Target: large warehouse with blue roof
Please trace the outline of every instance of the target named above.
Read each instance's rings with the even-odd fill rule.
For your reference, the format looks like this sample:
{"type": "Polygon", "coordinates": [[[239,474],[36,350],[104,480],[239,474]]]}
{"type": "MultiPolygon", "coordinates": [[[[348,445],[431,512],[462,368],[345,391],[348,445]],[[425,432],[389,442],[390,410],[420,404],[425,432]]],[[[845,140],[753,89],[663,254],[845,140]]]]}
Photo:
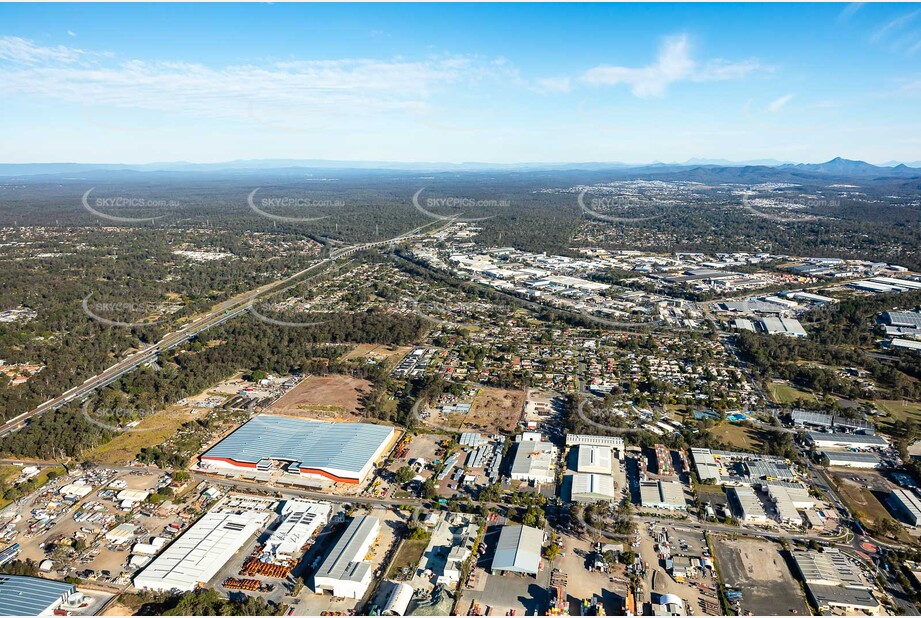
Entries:
{"type": "Polygon", "coordinates": [[[305,476],[325,479],[340,483],[359,484],[365,480],[375,464],[393,444],[397,432],[393,427],[361,423],[336,423],[270,415],[257,415],[199,457],[204,467],[267,470],[280,463],[285,463],[287,471],[305,476]]]}

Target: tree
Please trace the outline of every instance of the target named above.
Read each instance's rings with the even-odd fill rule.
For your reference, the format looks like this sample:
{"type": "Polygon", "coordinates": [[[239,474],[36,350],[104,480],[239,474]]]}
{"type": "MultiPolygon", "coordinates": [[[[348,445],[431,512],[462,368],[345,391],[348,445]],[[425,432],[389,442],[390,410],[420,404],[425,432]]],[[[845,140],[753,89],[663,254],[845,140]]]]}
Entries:
{"type": "Polygon", "coordinates": [[[560,546],[556,544],[550,544],[544,551],[544,556],[548,561],[552,561],[558,557],[560,552],[560,546]]]}
{"type": "Polygon", "coordinates": [[[395,479],[399,484],[404,484],[412,480],[415,476],[415,472],[410,466],[404,466],[397,470],[395,475],[395,479]]]}

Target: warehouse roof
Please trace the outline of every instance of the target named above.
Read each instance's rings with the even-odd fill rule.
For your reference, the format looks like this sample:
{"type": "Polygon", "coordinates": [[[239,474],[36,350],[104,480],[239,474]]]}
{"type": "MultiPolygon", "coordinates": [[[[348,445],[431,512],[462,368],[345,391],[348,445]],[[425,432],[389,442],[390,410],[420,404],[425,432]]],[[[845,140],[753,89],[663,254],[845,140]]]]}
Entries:
{"type": "Polygon", "coordinates": [[[492,570],[509,571],[534,574],[538,574],[541,557],[541,550],[543,543],[543,532],[536,528],[525,526],[512,526],[506,525],[501,529],[495,554],[492,563],[492,570]]]}
{"type": "Polygon", "coordinates": [[[572,482],[571,495],[574,501],[580,497],[595,497],[603,499],[613,499],[616,497],[614,484],[612,476],[606,475],[588,473],[577,473],[572,476],[572,482]]]}
{"type": "Polygon", "coordinates": [[[264,459],[269,459],[299,462],[301,470],[324,471],[337,471],[357,478],[370,465],[393,435],[394,429],[388,426],[358,423],[341,423],[325,422],[278,416],[260,415],[254,417],[201,456],[203,460],[212,459],[239,464],[255,464],[264,459]]]}
{"type": "Polygon", "coordinates": [[[837,451],[824,450],[820,453],[827,458],[831,462],[869,463],[880,464],[881,458],[877,453],[867,452],[837,451]]]}
{"type": "Polygon", "coordinates": [[[576,468],[577,472],[595,472],[605,474],[612,474],[612,464],[611,447],[605,446],[579,445],[576,468]]]}
{"type": "Polygon", "coordinates": [[[354,518],[315,573],[315,577],[329,578],[341,581],[350,581],[361,582],[371,568],[371,563],[364,560],[367,548],[379,530],[380,520],[370,516],[359,516],[354,518]]]}
{"type": "Polygon", "coordinates": [[[265,545],[264,551],[275,558],[291,557],[298,553],[307,543],[318,529],[327,523],[332,509],[330,503],[302,500],[287,500],[284,505],[282,512],[283,520],[269,538],[265,545]]]}
{"type": "Polygon", "coordinates": [[[34,577],[2,574],[0,578],[0,616],[35,616],[47,611],[56,603],[77,590],[73,584],[34,577]]]}
{"type": "Polygon", "coordinates": [[[245,511],[241,513],[208,512],[133,579],[136,588],[148,588],[154,590],[174,590],[188,591],[197,589],[199,582],[208,582],[224,565],[256,532],[268,518],[268,512],[245,511]]]}
{"type": "Polygon", "coordinates": [[[811,441],[817,443],[823,442],[828,443],[836,443],[862,445],[868,447],[883,447],[887,446],[887,442],[882,438],[876,435],[856,434],[834,433],[809,432],[808,436],[811,441]]]}
{"type": "Polygon", "coordinates": [[[863,589],[844,588],[836,586],[812,584],[814,585],[806,585],[818,608],[829,607],[855,608],[871,610],[879,607],[879,602],[871,591],[863,589]]]}

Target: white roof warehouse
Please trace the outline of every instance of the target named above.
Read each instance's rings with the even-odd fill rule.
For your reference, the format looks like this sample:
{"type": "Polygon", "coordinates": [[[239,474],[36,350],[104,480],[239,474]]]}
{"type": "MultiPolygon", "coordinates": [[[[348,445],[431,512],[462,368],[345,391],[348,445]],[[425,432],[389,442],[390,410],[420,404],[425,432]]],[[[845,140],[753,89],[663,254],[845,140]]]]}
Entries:
{"type": "Polygon", "coordinates": [[[269,516],[268,512],[246,511],[240,514],[215,512],[208,513],[192,526],[139,574],[133,579],[136,588],[162,591],[190,591],[196,589],[200,583],[206,583],[215,576],[226,563],[266,522],[269,516]]]}
{"type": "Polygon", "coordinates": [[[221,468],[242,469],[269,469],[272,461],[289,463],[288,468],[304,476],[322,478],[336,482],[358,484],[364,481],[375,463],[392,443],[396,433],[394,427],[360,423],[339,423],[315,421],[281,416],[260,415],[254,417],[205,453],[200,458],[202,464],[221,468]]]}
{"type": "Polygon", "coordinates": [[[363,598],[372,580],[372,564],[364,559],[378,535],[380,528],[380,520],[370,516],[360,516],[354,518],[314,574],[314,592],[331,592],[333,596],[356,599],[363,598]]]}

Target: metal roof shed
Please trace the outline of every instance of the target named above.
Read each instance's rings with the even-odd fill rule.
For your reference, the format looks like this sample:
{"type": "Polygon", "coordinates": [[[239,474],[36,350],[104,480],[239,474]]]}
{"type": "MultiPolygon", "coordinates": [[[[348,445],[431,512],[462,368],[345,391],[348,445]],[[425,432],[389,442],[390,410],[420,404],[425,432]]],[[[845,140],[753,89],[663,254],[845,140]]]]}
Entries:
{"type": "Polygon", "coordinates": [[[49,615],[53,613],[67,597],[77,591],[73,584],[34,577],[11,575],[0,575],[0,616],[30,616],[49,615]]]}
{"type": "Polygon", "coordinates": [[[492,570],[531,574],[536,576],[539,571],[543,541],[543,532],[536,528],[525,526],[504,526],[500,532],[495,554],[492,561],[492,570]]]}

